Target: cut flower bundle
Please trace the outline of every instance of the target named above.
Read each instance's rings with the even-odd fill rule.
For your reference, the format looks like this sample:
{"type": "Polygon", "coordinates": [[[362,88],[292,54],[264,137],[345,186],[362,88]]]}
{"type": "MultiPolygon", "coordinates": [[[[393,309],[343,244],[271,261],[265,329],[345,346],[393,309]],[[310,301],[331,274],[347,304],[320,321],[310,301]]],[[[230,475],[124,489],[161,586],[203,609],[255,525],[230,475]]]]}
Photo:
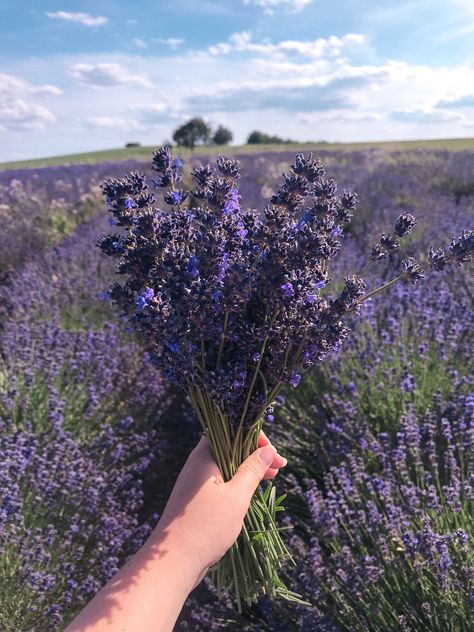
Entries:
{"type": "MultiPolygon", "coordinates": [[[[273,404],[285,385],[297,387],[303,375],[345,340],[349,333],[342,320],[347,313],[357,313],[364,301],[382,288],[366,293],[364,280],[354,275],[346,276],[342,292],[334,299],[321,292],[330,282],[327,265],[339,252],[344,225],[350,221],[357,204],[357,196],[346,191],[338,195],[335,180],[326,179],[322,162],[298,153],[291,172],[284,174],[280,188],[261,212],[242,208],[238,188],[239,162],[231,158],[217,158],[217,169],[202,164],[191,171],[196,187],[191,193],[180,188],[182,163],[172,157],[169,147],[162,147],[153,154],[154,187],[163,190],[167,211],[155,208],[155,197],[149,190],[145,176],[135,171],[122,179],[105,181],[102,186],[114,222],[120,230],[99,240],[103,252],[118,259],[117,272],[125,277],[123,283],[114,283],[108,294],[144,340],[153,362],[167,378],[187,393],[207,437],[224,480],[229,480],[243,461],[257,448],[258,436],[265,420],[272,421],[273,404]]],[[[302,602],[300,596],[285,587],[278,574],[289,555],[276,522],[276,514],[283,509],[271,483],[255,493],[237,542],[209,572],[219,594],[233,590],[239,611],[243,602],[251,605],[263,594],[302,602]]],[[[472,256],[473,232],[465,232],[445,251],[431,249],[424,267],[409,257],[402,262],[402,273],[383,288],[400,279],[413,282],[422,277],[425,266],[439,271],[450,263],[462,264],[472,256]]],[[[372,252],[372,261],[382,260],[417,223],[412,215],[403,213],[397,221],[393,234],[383,234],[372,252]]]]}

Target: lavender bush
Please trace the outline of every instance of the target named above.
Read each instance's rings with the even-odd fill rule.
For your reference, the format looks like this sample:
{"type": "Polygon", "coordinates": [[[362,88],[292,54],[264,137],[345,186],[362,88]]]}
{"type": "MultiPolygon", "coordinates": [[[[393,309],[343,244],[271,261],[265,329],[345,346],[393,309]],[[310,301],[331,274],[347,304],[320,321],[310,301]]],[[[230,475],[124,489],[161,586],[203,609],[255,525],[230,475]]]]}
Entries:
{"type": "Polygon", "coordinates": [[[58,249],[19,270],[0,291],[2,308],[0,342],[0,446],[2,457],[0,468],[0,555],[3,563],[0,578],[0,629],[42,632],[63,629],[68,621],[111,578],[121,564],[142,545],[157,519],[155,512],[163,490],[160,477],[169,464],[161,462],[166,453],[165,435],[155,421],[169,409],[169,399],[163,380],[98,295],[108,267],[87,244],[104,229],[102,221],[83,226],[58,249]],[[154,503],[143,500],[150,487],[154,488],[154,503]]]}
{"type": "MultiPolygon", "coordinates": [[[[120,173],[124,164],[103,163],[98,165],[73,165],[0,171],[0,220],[2,227],[0,235],[0,283],[4,282],[9,274],[24,261],[30,260],[42,252],[59,243],[77,227],[97,213],[101,206],[99,184],[104,177],[120,173]]],[[[139,163],[126,161],[127,168],[133,168],[139,163]]]]}

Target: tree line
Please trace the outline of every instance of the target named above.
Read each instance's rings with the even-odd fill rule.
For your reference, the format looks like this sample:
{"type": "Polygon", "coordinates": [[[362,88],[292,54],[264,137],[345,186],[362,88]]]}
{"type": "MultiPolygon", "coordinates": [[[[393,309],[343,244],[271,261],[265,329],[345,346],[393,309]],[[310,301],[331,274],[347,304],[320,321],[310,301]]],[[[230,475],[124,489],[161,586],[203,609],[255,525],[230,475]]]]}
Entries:
{"type": "MultiPolygon", "coordinates": [[[[227,128],[220,124],[214,131],[201,117],[194,117],[183,124],[174,131],[172,138],[177,145],[193,149],[196,145],[228,145],[233,139],[233,133],[227,128]]],[[[247,144],[278,144],[293,143],[297,142],[289,139],[285,140],[275,135],[269,135],[260,131],[254,130],[248,136],[246,140],[247,144]]],[[[131,147],[139,145],[139,143],[127,143],[126,147],[131,147]]]]}

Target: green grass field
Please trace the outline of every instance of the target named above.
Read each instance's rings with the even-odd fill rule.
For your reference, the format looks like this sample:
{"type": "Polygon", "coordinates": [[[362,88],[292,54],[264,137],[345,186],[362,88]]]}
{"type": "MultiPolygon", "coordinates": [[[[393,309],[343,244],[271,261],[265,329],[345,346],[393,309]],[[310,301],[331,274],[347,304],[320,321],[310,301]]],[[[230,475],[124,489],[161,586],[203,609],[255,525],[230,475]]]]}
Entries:
{"type": "MultiPolygon", "coordinates": [[[[263,152],[273,152],[293,150],[298,151],[323,150],[349,150],[371,148],[378,148],[390,151],[406,150],[423,148],[432,149],[446,149],[451,151],[474,150],[474,138],[463,138],[459,139],[441,139],[406,141],[362,142],[364,143],[310,143],[267,145],[215,146],[198,147],[194,150],[194,154],[223,154],[263,152]]],[[[22,168],[84,163],[93,163],[122,160],[131,158],[148,161],[156,145],[137,147],[113,149],[86,153],[52,157],[32,160],[0,163],[0,169],[22,168]]],[[[180,148],[179,153],[184,159],[189,158],[192,152],[188,149],[180,148]]]]}

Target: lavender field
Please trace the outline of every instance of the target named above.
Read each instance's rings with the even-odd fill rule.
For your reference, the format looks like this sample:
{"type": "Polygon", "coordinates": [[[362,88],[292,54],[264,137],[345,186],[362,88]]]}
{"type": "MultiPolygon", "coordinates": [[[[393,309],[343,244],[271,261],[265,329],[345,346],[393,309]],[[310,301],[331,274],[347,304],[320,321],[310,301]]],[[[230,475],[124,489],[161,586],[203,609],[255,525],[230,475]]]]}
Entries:
{"type": "MultiPolygon", "coordinates": [[[[349,632],[425,631],[450,632],[474,630],[474,433],[472,269],[469,264],[429,273],[414,288],[400,283],[373,297],[351,325],[351,337],[300,383],[282,393],[265,430],[289,463],[277,480],[278,491],[286,494],[287,544],[299,563],[284,572],[288,585],[312,604],[311,608],[265,598],[237,615],[231,603],[217,601],[210,585],[201,584],[190,597],[175,629],[208,632],[215,630],[349,632]]],[[[0,172],[2,230],[0,236],[0,532],[0,630],[16,632],[60,631],[144,541],[157,521],[180,467],[197,439],[199,427],[184,396],[168,385],[104,295],[115,267],[94,245],[110,228],[99,188],[102,179],[149,167],[132,161],[0,172]]],[[[474,152],[423,149],[401,152],[369,150],[319,152],[330,177],[359,195],[359,207],[344,233],[342,250],[333,265],[327,291],[338,292],[347,274],[361,273],[380,234],[391,230],[401,212],[413,213],[419,223],[387,261],[374,262],[365,274],[369,290],[394,277],[393,269],[405,256],[426,257],[429,247],[444,248],[474,222],[474,152]]],[[[261,208],[274,192],[282,172],[294,161],[294,152],[240,155],[242,207],[261,208]]]]}

